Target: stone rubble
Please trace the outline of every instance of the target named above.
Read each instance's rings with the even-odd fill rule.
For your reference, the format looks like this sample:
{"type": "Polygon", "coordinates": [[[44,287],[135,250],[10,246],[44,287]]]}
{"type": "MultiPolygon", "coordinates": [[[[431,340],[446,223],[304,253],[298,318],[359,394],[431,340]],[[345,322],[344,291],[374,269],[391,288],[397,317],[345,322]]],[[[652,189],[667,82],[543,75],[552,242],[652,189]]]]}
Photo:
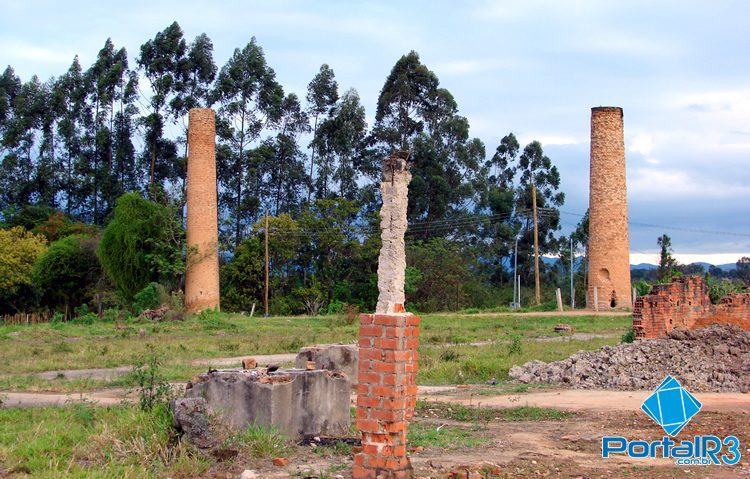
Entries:
{"type": "Polygon", "coordinates": [[[564,360],[547,363],[536,360],[510,368],[509,377],[524,383],[539,383],[558,384],[578,389],[648,390],[657,387],[668,374],[676,378],[688,389],[695,392],[750,392],[750,333],[732,325],[712,325],[706,328],[693,330],[673,329],[666,338],[637,341],[633,343],[602,347],[595,351],[581,351],[564,360]]]}

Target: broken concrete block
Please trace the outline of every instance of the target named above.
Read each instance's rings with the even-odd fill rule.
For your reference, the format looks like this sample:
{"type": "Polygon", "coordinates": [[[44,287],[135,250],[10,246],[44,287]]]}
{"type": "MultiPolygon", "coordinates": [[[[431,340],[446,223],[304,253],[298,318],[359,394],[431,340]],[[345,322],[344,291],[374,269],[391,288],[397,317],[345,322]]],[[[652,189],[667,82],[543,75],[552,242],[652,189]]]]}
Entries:
{"type": "Polygon", "coordinates": [[[189,397],[176,399],[171,403],[174,425],[183,435],[188,441],[200,449],[210,449],[216,446],[218,441],[214,436],[209,418],[209,412],[207,404],[204,399],[196,397],[189,397]]]}
{"type": "Polygon", "coordinates": [[[272,426],[281,433],[293,438],[316,436],[338,437],[348,435],[350,422],[350,389],[348,381],[342,374],[321,370],[284,369],[265,375],[257,370],[232,370],[212,371],[202,376],[202,380],[194,383],[191,389],[186,390],[187,398],[203,398],[209,409],[232,429],[242,430],[253,424],[261,426],[272,426]]]}
{"type": "Polygon", "coordinates": [[[295,367],[299,369],[306,369],[308,362],[313,362],[316,369],[322,369],[345,374],[352,385],[357,385],[358,346],[354,345],[320,345],[300,349],[295,361],[295,367]]]}

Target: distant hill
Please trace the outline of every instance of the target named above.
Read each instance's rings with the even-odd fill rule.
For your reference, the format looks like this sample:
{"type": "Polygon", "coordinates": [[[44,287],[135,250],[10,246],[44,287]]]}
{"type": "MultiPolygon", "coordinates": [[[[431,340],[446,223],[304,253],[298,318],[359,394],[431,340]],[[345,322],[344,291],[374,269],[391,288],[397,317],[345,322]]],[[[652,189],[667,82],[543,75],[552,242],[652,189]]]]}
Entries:
{"type": "MultiPolygon", "coordinates": [[[[726,272],[730,272],[736,270],[736,264],[734,263],[715,265],[705,262],[695,262],[690,265],[700,265],[706,273],[711,266],[715,266],[726,272]]],[[[658,269],[658,265],[647,263],[640,263],[638,264],[631,264],[631,271],[636,270],[645,270],[650,271],[658,269]]],[[[560,258],[543,256],[539,259],[545,264],[553,267],[559,264],[560,258]]],[[[576,269],[582,264],[582,257],[578,256],[576,259],[576,269]]]]}

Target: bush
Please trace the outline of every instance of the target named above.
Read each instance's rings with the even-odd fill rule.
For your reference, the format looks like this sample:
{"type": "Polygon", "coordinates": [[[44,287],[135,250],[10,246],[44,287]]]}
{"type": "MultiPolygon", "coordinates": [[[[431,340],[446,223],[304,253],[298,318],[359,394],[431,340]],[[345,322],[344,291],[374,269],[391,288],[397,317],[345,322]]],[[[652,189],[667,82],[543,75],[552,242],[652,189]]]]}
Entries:
{"type": "Polygon", "coordinates": [[[157,283],[151,282],[134,296],[134,301],[132,307],[135,314],[140,315],[143,311],[157,308],[163,304],[168,303],[170,299],[166,292],[164,287],[157,283]]]}
{"type": "Polygon", "coordinates": [[[184,271],[184,261],[182,255],[184,232],[173,209],[144,199],[138,193],[128,193],[118,199],[113,218],[104,230],[99,247],[99,256],[105,272],[114,283],[119,293],[126,302],[130,303],[136,294],[153,281],[175,287],[184,271]]]}
{"type": "Polygon", "coordinates": [[[48,250],[38,258],[34,265],[32,276],[35,284],[39,288],[43,304],[54,308],[62,305],[66,306],[66,310],[77,307],[89,301],[93,298],[97,283],[102,279],[102,271],[96,252],[98,239],[81,236],[69,236],[51,244],[48,250]]]}
{"type": "Polygon", "coordinates": [[[635,341],[636,335],[635,337],[635,332],[633,327],[631,327],[622,335],[621,339],[621,343],[632,343],[635,341]]]}
{"type": "Polygon", "coordinates": [[[9,229],[0,229],[0,314],[16,312],[33,305],[34,301],[33,278],[33,267],[38,258],[46,251],[47,247],[44,237],[27,232],[20,225],[9,229]]]}
{"type": "Polygon", "coordinates": [[[138,393],[140,409],[144,410],[150,410],[159,405],[167,405],[173,394],[171,386],[162,373],[162,359],[159,354],[153,353],[135,366],[132,372],[133,377],[137,386],[135,391],[138,393]]]}
{"type": "Polygon", "coordinates": [[[471,274],[468,268],[466,259],[461,253],[457,245],[443,239],[436,239],[426,242],[418,242],[407,247],[407,260],[410,284],[409,288],[414,292],[407,297],[407,302],[420,311],[424,312],[458,310],[468,305],[468,299],[464,286],[469,281],[471,274]]]}
{"type": "Polygon", "coordinates": [[[722,298],[730,294],[744,291],[744,284],[740,281],[734,281],[727,279],[718,278],[707,274],[705,278],[705,281],[707,285],[710,299],[713,304],[718,304],[722,298]]]}
{"type": "Polygon", "coordinates": [[[257,237],[251,237],[237,247],[231,260],[221,267],[221,302],[223,310],[238,312],[245,311],[249,312],[252,308],[252,304],[256,302],[256,307],[262,303],[264,274],[264,254],[262,245],[257,237]]]}

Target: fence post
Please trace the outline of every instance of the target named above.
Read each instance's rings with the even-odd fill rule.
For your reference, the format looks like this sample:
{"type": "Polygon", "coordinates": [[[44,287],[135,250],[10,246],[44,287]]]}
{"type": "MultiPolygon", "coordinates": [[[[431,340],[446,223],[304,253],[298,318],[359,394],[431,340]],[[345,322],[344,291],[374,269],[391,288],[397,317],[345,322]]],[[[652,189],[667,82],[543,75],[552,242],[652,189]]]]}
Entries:
{"type": "Polygon", "coordinates": [[[563,312],[563,306],[561,293],[561,289],[557,287],[556,291],[557,307],[559,312],[563,312]]]}

